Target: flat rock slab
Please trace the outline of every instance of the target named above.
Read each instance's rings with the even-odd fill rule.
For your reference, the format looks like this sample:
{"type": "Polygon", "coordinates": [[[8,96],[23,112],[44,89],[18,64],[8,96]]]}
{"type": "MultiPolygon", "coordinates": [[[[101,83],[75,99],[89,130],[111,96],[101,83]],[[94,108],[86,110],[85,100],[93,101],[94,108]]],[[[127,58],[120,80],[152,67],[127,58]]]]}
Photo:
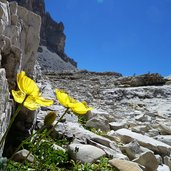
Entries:
{"type": "Polygon", "coordinates": [[[156,140],[152,138],[145,135],[144,135],[137,133],[130,131],[132,130],[124,129],[119,129],[121,130],[117,130],[116,132],[121,138],[121,139],[124,143],[128,143],[134,140],[134,139],[137,140],[140,145],[149,149],[157,153],[162,154],[170,154],[171,148],[171,146],[168,145],[162,142],[156,140]]]}
{"type": "Polygon", "coordinates": [[[167,165],[163,164],[164,165],[159,165],[159,168],[158,166],[157,171],[170,171],[169,167],[167,165]]]}
{"type": "Polygon", "coordinates": [[[113,159],[111,160],[109,160],[109,164],[117,168],[118,169],[120,170],[118,171],[143,171],[139,166],[137,163],[125,160],[113,159]]]}
{"type": "Polygon", "coordinates": [[[103,156],[105,156],[106,153],[101,149],[91,145],[80,144],[72,143],[74,144],[70,144],[68,148],[69,152],[70,155],[72,159],[80,161],[82,163],[92,163],[96,161],[98,159],[103,156]]]}
{"type": "Polygon", "coordinates": [[[158,135],[154,138],[157,140],[167,144],[171,146],[171,135],[158,135]]]}
{"type": "Polygon", "coordinates": [[[137,158],[132,161],[139,163],[141,165],[145,166],[146,170],[145,168],[144,171],[156,171],[156,170],[158,167],[158,162],[154,154],[152,153],[154,152],[148,151],[144,153],[143,153],[137,158]]]}

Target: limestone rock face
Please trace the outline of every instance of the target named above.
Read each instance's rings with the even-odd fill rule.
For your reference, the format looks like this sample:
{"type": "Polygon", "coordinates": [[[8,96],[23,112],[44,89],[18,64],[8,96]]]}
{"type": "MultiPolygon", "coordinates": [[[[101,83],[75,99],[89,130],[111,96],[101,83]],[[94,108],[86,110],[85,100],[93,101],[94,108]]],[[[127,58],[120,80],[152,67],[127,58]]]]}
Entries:
{"type": "MultiPolygon", "coordinates": [[[[3,132],[4,133],[8,125],[11,113],[12,113],[10,109],[12,106],[9,102],[9,94],[8,87],[9,85],[9,90],[16,89],[16,75],[20,70],[24,70],[31,78],[34,74],[34,68],[37,56],[37,50],[39,45],[40,39],[40,35],[39,37],[40,32],[41,20],[40,16],[30,11],[25,8],[20,6],[15,2],[10,3],[5,0],[0,0],[0,77],[1,81],[0,86],[0,96],[1,101],[0,108],[0,119],[1,117],[0,125],[2,125],[1,130],[1,136],[3,132]]],[[[24,126],[13,134],[17,138],[15,133],[20,131],[24,134],[28,131],[33,124],[35,117],[34,113],[27,110],[20,112],[20,117],[24,119],[20,122],[24,124],[24,126]],[[23,112],[25,117],[23,117],[23,112]]],[[[0,154],[1,156],[2,152],[1,150],[0,154]]]]}
{"type": "Polygon", "coordinates": [[[14,82],[16,81],[14,81],[16,77],[17,71],[21,69],[27,72],[28,75],[33,76],[34,71],[34,67],[37,56],[37,50],[39,45],[40,39],[39,35],[41,22],[41,17],[36,14],[20,6],[15,2],[11,2],[10,5],[8,2],[0,1],[0,26],[1,30],[0,41],[1,48],[0,46],[1,62],[1,67],[5,68],[6,70],[8,81],[11,89],[15,87],[14,82]]]}
{"type": "MultiPolygon", "coordinates": [[[[7,127],[10,120],[11,112],[11,104],[12,102],[10,101],[9,94],[8,85],[6,77],[5,70],[1,68],[0,71],[0,140],[1,138],[5,132],[7,127]]],[[[3,149],[0,149],[0,156],[2,156],[2,153],[3,149]]]]}
{"type": "MultiPolygon", "coordinates": [[[[19,4],[19,5],[23,6],[28,9],[32,11],[41,16],[42,20],[41,21],[41,30],[40,35],[41,39],[40,41],[40,45],[46,46],[51,52],[55,52],[57,54],[66,62],[67,62],[74,66],[72,67],[77,67],[77,63],[72,59],[67,56],[64,51],[66,37],[64,33],[64,26],[62,22],[56,23],[58,22],[54,21],[49,13],[45,11],[45,4],[44,0],[16,0],[19,4]]],[[[15,0],[9,0],[10,2],[15,0]]],[[[48,58],[47,59],[48,61],[48,58]]]]}

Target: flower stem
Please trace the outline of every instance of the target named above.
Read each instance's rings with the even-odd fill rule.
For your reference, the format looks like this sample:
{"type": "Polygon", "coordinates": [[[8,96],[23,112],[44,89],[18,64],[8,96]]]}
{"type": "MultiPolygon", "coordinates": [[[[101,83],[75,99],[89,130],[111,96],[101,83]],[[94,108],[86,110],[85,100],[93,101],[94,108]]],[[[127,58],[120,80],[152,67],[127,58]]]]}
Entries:
{"type": "Polygon", "coordinates": [[[0,144],[0,148],[2,148],[4,141],[13,123],[18,114],[22,107],[22,104],[20,104],[17,108],[12,117],[9,124],[7,129],[1,139],[0,144]]]}
{"type": "MultiPolygon", "coordinates": [[[[39,145],[39,144],[44,137],[44,136],[48,136],[53,130],[61,120],[62,120],[65,115],[69,110],[69,107],[68,109],[67,107],[65,111],[56,123],[49,131],[41,136],[40,137],[35,144],[35,146],[39,145]]],[[[32,151],[32,149],[31,149],[25,158],[23,162],[26,160],[31,153],[32,151]]]]}
{"type": "Polygon", "coordinates": [[[58,124],[63,118],[65,115],[69,110],[69,108],[65,108],[67,109],[65,111],[55,124],[46,134],[47,135],[49,135],[58,124]]]}

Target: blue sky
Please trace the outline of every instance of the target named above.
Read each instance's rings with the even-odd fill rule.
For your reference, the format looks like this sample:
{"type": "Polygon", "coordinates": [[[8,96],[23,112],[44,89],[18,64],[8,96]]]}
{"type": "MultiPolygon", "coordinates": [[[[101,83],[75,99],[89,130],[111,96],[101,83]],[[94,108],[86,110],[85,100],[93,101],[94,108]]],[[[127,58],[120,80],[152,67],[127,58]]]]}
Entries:
{"type": "Polygon", "coordinates": [[[141,74],[150,72],[152,73],[157,72],[164,76],[171,74],[171,0],[45,0],[46,6],[46,10],[49,11],[54,20],[58,22],[62,21],[65,27],[64,31],[67,37],[65,51],[67,55],[77,61],[79,69],[86,69],[92,71],[112,71],[119,72],[125,75],[141,74]]]}

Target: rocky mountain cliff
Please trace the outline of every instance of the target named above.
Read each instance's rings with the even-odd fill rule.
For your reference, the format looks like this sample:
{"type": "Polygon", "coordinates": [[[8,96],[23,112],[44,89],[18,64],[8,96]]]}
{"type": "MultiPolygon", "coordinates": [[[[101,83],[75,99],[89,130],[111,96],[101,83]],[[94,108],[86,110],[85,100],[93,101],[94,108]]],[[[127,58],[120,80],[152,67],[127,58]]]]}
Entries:
{"type": "MultiPolygon", "coordinates": [[[[66,55],[64,50],[65,48],[65,43],[66,37],[64,33],[64,26],[62,22],[57,23],[57,22],[53,20],[51,16],[45,9],[45,4],[44,0],[15,0],[19,5],[20,5],[28,9],[41,16],[41,22],[40,41],[40,45],[42,46],[46,46],[50,52],[52,52],[56,53],[56,61],[60,61],[58,59],[59,57],[65,62],[67,66],[66,67],[64,63],[61,67],[61,69],[67,70],[71,70],[76,69],[77,65],[77,64],[74,60],[70,58],[66,55]]],[[[41,59],[44,58],[45,60],[49,60],[49,55],[48,57],[39,53],[39,61],[42,68],[44,69],[46,68],[50,70],[59,70],[59,67],[55,68],[55,65],[51,64],[44,63],[44,60],[41,59]]],[[[40,52],[44,52],[42,48],[40,46],[39,51],[40,52]]],[[[9,2],[14,1],[14,0],[8,0],[9,2]]]]}

